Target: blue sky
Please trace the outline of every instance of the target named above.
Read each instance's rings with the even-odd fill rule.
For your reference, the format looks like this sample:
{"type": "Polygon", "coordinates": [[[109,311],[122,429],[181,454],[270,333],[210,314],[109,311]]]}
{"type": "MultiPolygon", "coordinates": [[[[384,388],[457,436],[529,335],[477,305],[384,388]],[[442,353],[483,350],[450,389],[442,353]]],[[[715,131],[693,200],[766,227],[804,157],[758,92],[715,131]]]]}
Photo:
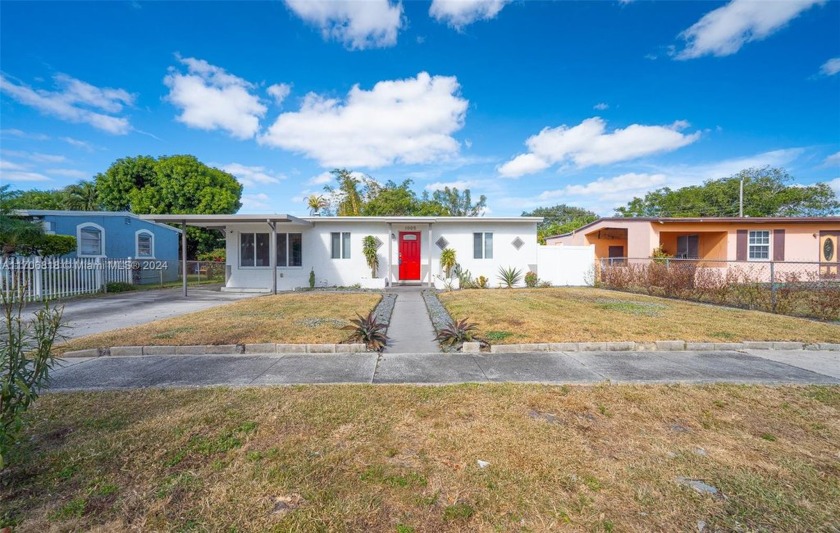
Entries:
{"type": "Polygon", "coordinates": [[[561,203],[586,207],[604,215],[646,191],[665,186],[674,188],[734,174],[742,168],[766,165],[785,167],[801,184],[828,182],[840,194],[840,2],[815,0],[703,2],[599,1],[561,2],[470,0],[421,2],[288,0],[284,2],[0,2],[0,181],[17,189],[52,189],[94,176],[120,157],[187,153],[235,175],[244,184],[243,212],[306,214],[305,196],[322,191],[330,170],[342,166],[382,181],[412,179],[417,191],[455,185],[487,196],[490,215],[518,215],[524,210],[561,203]]]}

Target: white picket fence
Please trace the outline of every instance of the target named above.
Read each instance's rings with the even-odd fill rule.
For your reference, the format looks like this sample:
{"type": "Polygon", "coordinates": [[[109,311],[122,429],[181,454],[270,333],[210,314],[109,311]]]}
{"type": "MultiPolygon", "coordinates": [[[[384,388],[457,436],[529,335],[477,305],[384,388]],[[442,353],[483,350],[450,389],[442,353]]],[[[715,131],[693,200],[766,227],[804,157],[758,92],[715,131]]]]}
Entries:
{"type": "Polygon", "coordinates": [[[130,260],[110,259],[73,259],[26,257],[14,257],[0,260],[0,290],[6,295],[6,301],[16,300],[21,293],[26,301],[57,299],[78,295],[101,292],[105,292],[107,283],[116,282],[132,283],[132,264],[130,260]]]}

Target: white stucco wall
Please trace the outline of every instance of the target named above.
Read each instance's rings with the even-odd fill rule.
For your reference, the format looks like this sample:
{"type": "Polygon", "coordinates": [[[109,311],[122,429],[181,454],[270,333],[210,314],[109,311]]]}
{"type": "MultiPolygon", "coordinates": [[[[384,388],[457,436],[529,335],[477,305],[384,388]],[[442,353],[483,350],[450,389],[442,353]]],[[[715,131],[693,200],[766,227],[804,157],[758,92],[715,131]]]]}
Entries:
{"type": "MultiPolygon", "coordinates": [[[[279,291],[309,286],[309,271],[314,269],[317,286],[350,286],[371,275],[362,253],[362,241],[366,235],[377,236],[383,243],[379,250],[379,277],[387,277],[391,283],[399,283],[398,252],[399,232],[416,231],[421,233],[421,281],[428,284],[433,276],[440,274],[440,249],[435,243],[442,235],[448,242],[448,247],[455,249],[457,261],[475,277],[485,275],[495,287],[499,267],[516,267],[524,272],[537,269],[536,222],[497,221],[478,218],[439,222],[422,221],[393,222],[369,220],[337,221],[311,218],[312,225],[285,223],[277,225],[277,233],[302,233],[302,267],[277,267],[277,286],[279,291]],[[473,232],[493,232],[493,259],[473,259],[473,232]],[[331,232],[351,232],[351,253],[349,259],[331,259],[331,232]],[[518,236],[524,243],[518,251],[512,243],[518,236]]],[[[267,224],[229,224],[226,230],[227,264],[231,272],[225,288],[230,289],[257,289],[270,290],[273,270],[270,266],[260,267],[241,267],[239,257],[240,233],[271,233],[267,224]]],[[[275,242],[270,243],[270,254],[275,254],[275,242]]]]}

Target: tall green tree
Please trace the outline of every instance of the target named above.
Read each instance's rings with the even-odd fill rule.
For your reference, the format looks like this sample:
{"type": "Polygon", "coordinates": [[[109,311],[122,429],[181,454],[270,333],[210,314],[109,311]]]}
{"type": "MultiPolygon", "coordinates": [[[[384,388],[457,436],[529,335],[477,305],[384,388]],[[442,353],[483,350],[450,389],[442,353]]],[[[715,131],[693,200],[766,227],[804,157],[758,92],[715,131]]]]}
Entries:
{"type": "Polygon", "coordinates": [[[335,212],[339,216],[360,216],[362,211],[363,201],[362,195],[359,188],[361,181],[357,178],[347,169],[335,169],[331,172],[335,177],[338,183],[337,187],[325,186],[324,190],[332,195],[337,201],[335,212]]]}
{"type": "Polygon", "coordinates": [[[739,190],[742,179],[744,184],[744,215],[751,217],[781,216],[791,217],[835,215],[840,211],[840,204],[833,190],[825,183],[803,186],[793,184],[793,178],[782,168],[763,167],[745,169],[730,177],[708,180],[701,185],[686,187],[675,190],[664,188],[649,192],[642,198],[636,197],[625,206],[616,209],[616,215],[628,217],[734,217],[739,215],[739,190]]]}
{"type": "Polygon", "coordinates": [[[472,203],[470,190],[466,189],[462,192],[455,188],[446,187],[442,190],[435,190],[431,198],[442,205],[446,210],[450,216],[480,216],[486,207],[486,196],[481,195],[477,203],[472,203]]]}
{"type": "Polygon", "coordinates": [[[17,248],[40,238],[44,233],[41,225],[12,215],[12,210],[20,208],[14,203],[18,196],[15,192],[10,191],[9,185],[2,185],[0,189],[0,249],[3,258],[16,252],[17,248]]]}
{"type": "Polygon", "coordinates": [[[65,195],[65,207],[70,210],[87,211],[95,211],[99,210],[99,203],[98,192],[95,183],[91,181],[83,180],[75,184],[68,185],[63,191],[65,195]]]}
{"type": "MultiPolygon", "coordinates": [[[[127,210],[139,214],[232,214],[237,212],[241,206],[242,186],[233,175],[206,165],[192,155],[174,155],[156,159],[146,156],[120,159],[95,178],[99,201],[103,207],[109,210],[127,210]]],[[[223,237],[218,232],[196,228],[188,228],[188,256],[194,258],[196,254],[209,251],[223,246],[223,237]]]]}
{"type": "Polygon", "coordinates": [[[62,210],[67,209],[66,204],[66,196],[63,190],[33,190],[24,191],[6,191],[6,197],[4,201],[8,209],[29,209],[52,210],[62,210]]]}
{"type": "Polygon", "coordinates": [[[523,212],[522,216],[544,217],[544,221],[538,224],[538,241],[544,245],[546,237],[570,232],[598,219],[598,216],[593,212],[585,209],[564,204],[559,204],[551,207],[540,207],[528,212],[523,212]]]}

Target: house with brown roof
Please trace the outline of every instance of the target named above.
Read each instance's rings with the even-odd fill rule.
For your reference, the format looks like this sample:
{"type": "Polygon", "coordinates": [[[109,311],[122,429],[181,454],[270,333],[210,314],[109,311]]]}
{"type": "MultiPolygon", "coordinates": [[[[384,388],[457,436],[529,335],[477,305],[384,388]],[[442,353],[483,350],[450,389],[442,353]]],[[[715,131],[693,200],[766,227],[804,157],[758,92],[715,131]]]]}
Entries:
{"type": "Polygon", "coordinates": [[[654,249],[659,248],[674,258],[724,261],[761,261],[818,262],[829,272],[838,273],[840,264],[840,217],[714,217],[710,218],[603,218],[569,233],[546,238],[546,245],[594,245],[597,259],[650,258],[654,249]]]}

